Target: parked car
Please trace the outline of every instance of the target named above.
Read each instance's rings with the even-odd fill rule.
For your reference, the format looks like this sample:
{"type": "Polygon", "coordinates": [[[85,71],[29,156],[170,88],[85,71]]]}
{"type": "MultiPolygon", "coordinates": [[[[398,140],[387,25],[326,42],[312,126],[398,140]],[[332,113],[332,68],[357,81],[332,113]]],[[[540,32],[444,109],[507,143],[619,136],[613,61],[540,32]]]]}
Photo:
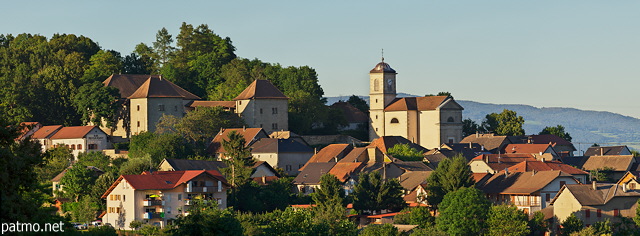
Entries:
{"type": "Polygon", "coordinates": [[[91,221],[91,226],[98,227],[103,225],[101,221],[93,221],[92,223],[91,221]]]}
{"type": "Polygon", "coordinates": [[[85,224],[74,222],[72,223],[71,223],[75,229],[80,230],[85,230],[87,229],[87,225],[85,224]]]}

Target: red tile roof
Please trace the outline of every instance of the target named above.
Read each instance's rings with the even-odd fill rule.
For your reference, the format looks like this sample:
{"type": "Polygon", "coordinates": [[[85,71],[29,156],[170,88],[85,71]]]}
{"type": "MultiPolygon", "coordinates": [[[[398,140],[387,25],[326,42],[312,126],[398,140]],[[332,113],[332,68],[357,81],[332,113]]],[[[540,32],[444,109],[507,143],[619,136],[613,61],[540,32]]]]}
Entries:
{"type": "Polygon", "coordinates": [[[383,110],[387,111],[401,111],[416,110],[420,111],[435,110],[446,101],[448,100],[449,96],[430,96],[426,97],[410,97],[400,98],[394,101],[390,104],[383,110]]]}
{"type": "Polygon", "coordinates": [[[109,194],[124,178],[131,187],[137,190],[157,190],[172,189],[195,178],[204,174],[209,176],[223,183],[223,185],[230,186],[220,172],[213,170],[190,170],[186,171],[169,171],[145,172],[140,175],[121,175],[102,196],[102,198],[106,198],[109,194]]]}
{"type": "Polygon", "coordinates": [[[288,99],[288,97],[286,96],[268,80],[256,80],[251,83],[248,87],[237,96],[234,100],[242,100],[259,98],[264,99],[288,99]]]}
{"type": "Polygon", "coordinates": [[[44,126],[34,133],[31,137],[33,139],[44,139],[48,138],[63,127],[62,125],[53,125],[51,126],[44,126]]]}
{"type": "Polygon", "coordinates": [[[338,178],[341,182],[345,182],[351,174],[358,170],[358,169],[364,165],[364,163],[360,162],[345,163],[341,163],[339,161],[328,173],[332,174],[338,178]]]}
{"type": "Polygon", "coordinates": [[[503,150],[507,153],[543,153],[549,148],[550,144],[546,143],[548,144],[508,144],[503,150]]]}
{"type": "Polygon", "coordinates": [[[222,146],[222,140],[228,140],[228,134],[234,131],[244,136],[246,146],[253,144],[253,142],[261,138],[267,138],[268,136],[262,128],[227,128],[229,129],[224,129],[216,135],[210,144],[207,150],[211,153],[224,153],[226,152],[222,146]]]}
{"type": "Polygon", "coordinates": [[[38,122],[21,122],[19,126],[19,131],[20,135],[14,140],[22,140],[24,139],[29,135],[30,131],[34,130],[36,131],[43,126],[38,122]]]}
{"type": "Polygon", "coordinates": [[[159,75],[152,75],[130,74],[120,74],[116,75],[112,75],[103,82],[104,85],[114,87],[119,89],[120,94],[120,98],[127,98],[133,94],[141,85],[151,77],[154,78],[159,78],[159,75]]]}
{"type": "Polygon", "coordinates": [[[326,147],[322,149],[310,158],[308,162],[300,169],[301,171],[310,163],[324,163],[333,161],[336,162],[340,160],[353,150],[352,146],[348,144],[331,144],[326,147]]]}
{"type": "Polygon", "coordinates": [[[83,138],[90,132],[95,128],[96,129],[103,133],[105,133],[96,126],[73,126],[71,127],[64,127],[62,128],[52,136],[51,135],[51,139],[68,139],[83,138]]]}
{"type": "Polygon", "coordinates": [[[181,98],[191,100],[196,100],[201,98],[189,92],[167,80],[160,77],[151,77],[143,83],[135,92],[128,97],[129,99],[138,98],[181,98]]]}
{"type": "Polygon", "coordinates": [[[556,161],[544,161],[546,162],[538,161],[530,161],[526,160],[510,167],[509,168],[509,172],[519,172],[540,171],[544,171],[559,170],[572,175],[588,175],[589,173],[566,164],[556,161]]]}

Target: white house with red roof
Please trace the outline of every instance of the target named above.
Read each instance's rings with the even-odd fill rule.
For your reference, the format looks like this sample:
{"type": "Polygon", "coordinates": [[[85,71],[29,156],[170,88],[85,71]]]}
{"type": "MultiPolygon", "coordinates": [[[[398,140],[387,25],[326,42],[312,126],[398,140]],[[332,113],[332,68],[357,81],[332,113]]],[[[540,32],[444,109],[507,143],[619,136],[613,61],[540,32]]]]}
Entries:
{"type": "Polygon", "coordinates": [[[50,126],[44,126],[40,128],[31,135],[31,139],[36,140],[41,144],[42,148],[42,152],[43,152],[52,147],[53,145],[50,138],[59,130],[64,126],[61,125],[54,125],[50,126]]]}
{"type": "Polygon", "coordinates": [[[72,153],[76,158],[80,152],[101,151],[108,148],[110,144],[107,134],[97,126],[74,126],[70,127],[62,127],[49,137],[52,147],[64,146],[72,150],[72,153]]]}
{"type": "Polygon", "coordinates": [[[172,223],[179,216],[187,216],[195,198],[207,201],[216,201],[220,208],[227,208],[227,190],[230,186],[220,172],[215,170],[188,170],[186,171],[169,171],[145,172],[140,175],[121,175],[102,196],[106,200],[107,210],[101,220],[105,223],[109,223],[117,229],[129,229],[130,222],[137,220],[147,224],[163,227],[172,223]]]}

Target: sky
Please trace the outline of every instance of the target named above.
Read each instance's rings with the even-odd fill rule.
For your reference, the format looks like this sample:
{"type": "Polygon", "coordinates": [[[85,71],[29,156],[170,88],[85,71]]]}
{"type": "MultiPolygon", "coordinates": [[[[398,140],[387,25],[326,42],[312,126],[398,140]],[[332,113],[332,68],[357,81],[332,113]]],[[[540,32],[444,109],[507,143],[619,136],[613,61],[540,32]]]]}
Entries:
{"type": "Polygon", "coordinates": [[[3,3],[0,13],[0,34],[32,33],[50,37],[56,33],[84,35],[94,40],[103,48],[128,54],[141,42],[151,45],[158,30],[165,26],[173,36],[177,35],[182,22],[194,25],[206,24],[216,33],[233,41],[238,56],[288,66],[309,66],[315,69],[326,96],[367,95],[369,86],[368,72],[381,60],[383,48],[385,61],[397,71],[397,91],[421,96],[448,90],[456,99],[499,104],[524,104],[539,107],[569,107],[587,110],[608,111],[640,118],[640,97],[637,92],[640,84],[640,1],[624,0],[609,1],[595,0],[543,0],[531,1],[495,0],[349,1],[213,1],[96,1],[13,1],[3,3]]]}

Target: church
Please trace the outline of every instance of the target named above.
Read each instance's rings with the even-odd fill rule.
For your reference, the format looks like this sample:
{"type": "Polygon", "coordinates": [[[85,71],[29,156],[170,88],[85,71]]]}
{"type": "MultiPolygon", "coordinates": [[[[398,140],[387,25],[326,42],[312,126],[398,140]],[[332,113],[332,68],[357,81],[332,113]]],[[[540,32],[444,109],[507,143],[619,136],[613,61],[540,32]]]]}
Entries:
{"type": "Polygon", "coordinates": [[[370,127],[369,136],[370,140],[385,136],[401,136],[428,149],[438,148],[442,143],[459,143],[462,139],[462,113],[463,107],[458,104],[452,96],[434,96],[397,98],[396,89],[396,72],[389,64],[385,63],[383,58],[370,72],[370,111],[370,127]]]}

